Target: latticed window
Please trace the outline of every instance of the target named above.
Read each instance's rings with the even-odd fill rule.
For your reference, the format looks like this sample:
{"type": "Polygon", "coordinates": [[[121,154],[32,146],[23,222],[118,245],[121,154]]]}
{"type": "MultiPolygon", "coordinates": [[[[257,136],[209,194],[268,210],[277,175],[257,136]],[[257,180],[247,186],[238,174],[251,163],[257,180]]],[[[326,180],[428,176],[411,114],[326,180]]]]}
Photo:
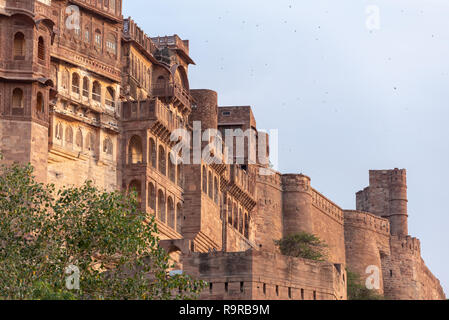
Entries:
{"type": "Polygon", "coordinates": [[[148,186],[148,204],[151,209],[155,210],[156,208],[156,193],[154,185],[151,183],[149,183],[148,186]]]}
{"type": "Polygon", "coordinates": [[[104,153],[108,154],[109,155],[113,155],[113,144],[109,137],[107,137],[104,141],[103,145],[103,149],[104,153]]]}
{"type": "Polygon", "coordinates": [[[13,108],[23,108],[23,90],[19,88],[16,88],[13,90],[12,103],[13,108]]]}
{"type": "Polygon", "coordinates": [[[101,86],[99,82],[97,81],[96,80],[93,84],[92,92],[92,96],[93,100],[98,101],[96,102],[101,102],[101,86]]]}
{"type": "Polygon", "coordinates": [[[41,62],[45,61],[45,45],[43,37],[39,37],[38,42],[38,57],[41,62]]]}
{"type": "Polygon", "coordinates": [[[92,152],[94,151],[95,147],[95,142],[94,137],[92,133],[89,133],[87,137],[87,149],[92,152]]]}
{"type": "Polygon", "coordinates": [[[206,167],[203,166],[202,171],[202,188],[203,192],[207,194],[207,174],[206,167]]]}
{"type": "Polygon", "coordinates": [[[159,146],[159,157],[158,155],[159,171],[164,175],[166,175],[166,160],[165,149],[161,146],[159,146]]]}
{"type": "Polygon", "coordinates": [[[114,95],[115,97],[115,91],[112,87],[108,87],[106,91],[105,104],[109,107],[114,108],[115,106],[114,99],[115,101],[114,95]]]}
{"type": "Polygon", "coordinates": [[[83,96],[87,98],[89,97],[89,81],[88,77],[84,77],[83,80],[83,96]]]}
{"type": "Polygon", "coordinates": [[[90,42],[90,30],[87,26],[84,32],[84,41],[88,43],[90,42]]]}
{"type": "Polygon", "coordinates": [[[179,233],[181,233],[183,217],[182,205],[179,202],[176,209],[176,231],[179,233]]]}
{"type": "Polygon", "coordinates": [[[162,190],[159,190],[158,195],[158,216],[159,220],[165,223],[166,219],[166,209],[165,196],[162,190]]]}
{"type": "Polygon", "coordinates": [[[63,136],[63,127],[61,123],[58,123],[55,128],[55,138],[58,140],[62,140],[63,136]]]}
{"type": "Polygon", "coordinates": [[[102,36],[101,32],[97,29],[95,32],[95,44],[96,46],[101,48],[102,46],[102,36]]]}
{"type": "Polygon", "coordinates": [[[80,93],[80,78],[78,74],[77,73],[73,73],[72,76],[72,92],[78,94],[80,93]]]}
{"type": "Polygon", "coordinates": [[[83,146],[83,135],[81,129],[78,129],[75,140],[76,143],[76,147],[81,150],[82,150],[83,146]]]}
{"type": "Polygon", "coordinates": [[[157,158],[156,145],[155,141],[151,138],[150,137],[149,144],[149,148],[150,152],[149,159],[151,163],[152,167],[156,169],[157,167],[157,158]]]}
{"type": "Polygon", "coordinates": [[[66,144],[71,145],[73,144],[73,131],[72,127],[68,126],[66,129],[65,137],[66,143],[66,144]]]}
{"type": "Polygon", "coordinates": [[[212,174],[209,170],[208,181],[208,195],[212,200],[213,198],[213,179],[212,174]]]}
{"type": "Polygon", "coordinates": [[[106,50],[111,53],[115,55],[117,54],[117,43],[115,35],[109,34],[107,39],[106,42],[106,50]]]}
{"type": "Polygon", "coordinates": [[[36,106],[36,110],[38,113],[42,113],[44,110],[44,101],[43,96],[41,92],[40,91],[37,95],[36,106]]]}
{"type": "Polygon", "coordinates": [[[23,57],[25,54],[25,37],[23,33],[19,32],[15,34],[14,39],[14,56],[15,58],[19,57],[23,57]]]}
{"type": "Polygon", "coordinates": [[[130,139],[128,153],[129,153],[128,157],[128,163],[133,164],[139,164],[143,163],[143,152],[142,141],[140,137],[135,135],[130,139]]]}

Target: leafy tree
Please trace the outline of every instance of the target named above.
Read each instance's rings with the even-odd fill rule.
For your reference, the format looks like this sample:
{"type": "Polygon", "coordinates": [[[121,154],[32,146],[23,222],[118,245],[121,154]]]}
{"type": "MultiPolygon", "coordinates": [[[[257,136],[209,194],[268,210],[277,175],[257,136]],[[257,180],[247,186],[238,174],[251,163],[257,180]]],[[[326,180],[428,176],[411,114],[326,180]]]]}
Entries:
{"type": "Polygon", "coordinates": [[[368,289],[366,286],[362,285],[362,281],[360,275],[349,270],[345,270],[347,271],[347,288],[348,300],[383,300],[384,298],[383,296],[379,295],[376,291],[368,289]]]}
{"type": "Polygon", "coordinates": [[[169,276],[167,270],[171,267],[168,254],[158,245],[157,226],[153,216],[149,216],[139,210],[136,194],[126,195],[120,192],[110,192],[100,191],[89,182],[78,188],[70,187],[56,191],[54,186],[37,183],[34,179],[31,165],[14,164],[10,166],[1,165],[0,173],[0,299],[186,299],[195,299],[205,286],[204,282],[194,280],[185,275],[169,276]],[[66,285],[67,277],[74,274],[66,274],[67,268],[74,266],[79,269],[79,289],[69,290],[66,285]]]}
{"type": "Polygon", "coordinates": [[[275,244],[279,247],[280,251],[283,255],[319,261],[324,261],[327,255],[326,250],[327,246],[325,242],[324,242],[315,235],[304,232],[299,233],[295,234],[285,237],[279,241],[275,241],[275,244]]]}

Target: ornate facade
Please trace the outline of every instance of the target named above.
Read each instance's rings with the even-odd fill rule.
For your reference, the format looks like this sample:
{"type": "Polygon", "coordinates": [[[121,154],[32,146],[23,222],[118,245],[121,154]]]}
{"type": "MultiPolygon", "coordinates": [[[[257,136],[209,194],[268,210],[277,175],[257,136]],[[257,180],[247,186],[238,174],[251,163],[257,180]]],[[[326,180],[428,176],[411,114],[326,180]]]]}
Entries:
{"type": "MultiPolygon", "coordinates": [[[[143,210],[157,219],[162,246],[167,249],[178,269],[208,281],[211,285],[203,294],[203,299],[346,299],[346,267],[365,276],[366,268],[373,265],[381,271],[378,291],[393,299],[445,299],[438,280],[430,273],[421,258],[419,240],[408,236],[406,177],[405,170],[370,171],[370,186],[357,194],[357,211],[343,210],[312,187],[310,178],[303,175],[286,175],[272,171],[264,161],[251,161],[252,147],[268,140],[266,134],[259,132],[250,106],[218,107],[217,92],[209,90],[192,90],[189,85],[188,70],[193,61],[189,54],[189,42],[176,36],[151,38],[131,19],[122,18],[122,0],[0,0],[0,148],[6,162],[18,161],[33,164],[38,180],[59,186],[83,184],[87,179],[108,190],[136,190],[143,210]],[[202,160],[193,164],[172,161],[171,156],[176,144],[170,137],[180,128],[191,132],[199,121],[201,134],[208,130],[253,130],[255,136],[247,137],[243,154],[224,148],[238,164],[223,164],[202,160]],[[329,255],[326,263],[281,256],[273,241],[300,231],[316,234],[329,245],[329,255]]],[[[200,147],[206,147],[210,141],[200,141],[200,147]]],[[[185,156],[175,150],[179,158],[185,156]]]]}

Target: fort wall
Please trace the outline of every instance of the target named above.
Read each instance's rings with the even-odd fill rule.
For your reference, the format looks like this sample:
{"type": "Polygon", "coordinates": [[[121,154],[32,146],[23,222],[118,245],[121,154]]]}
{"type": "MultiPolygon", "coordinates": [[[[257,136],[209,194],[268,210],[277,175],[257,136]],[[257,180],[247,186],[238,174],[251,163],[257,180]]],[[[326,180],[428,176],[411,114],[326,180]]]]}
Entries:
{"type": "Polygon", "coordinates": [[[346,275],[342,265],[336,265],[326,262],[319,262],[283,256],[279,254],[250,250],[245,252],[233,253],[197,254],[191,254],[184,259],[184,267],[187,273],[203,279],[211,285],[202,294],[201,299],[262,300],[338,300],[346,298],[346,275]]]}

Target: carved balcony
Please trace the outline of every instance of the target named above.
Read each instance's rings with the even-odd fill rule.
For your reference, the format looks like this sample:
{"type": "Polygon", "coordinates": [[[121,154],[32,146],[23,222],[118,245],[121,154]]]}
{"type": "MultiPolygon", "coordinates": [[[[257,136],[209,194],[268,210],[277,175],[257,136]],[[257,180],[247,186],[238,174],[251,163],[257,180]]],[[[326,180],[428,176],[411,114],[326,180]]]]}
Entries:
{"type": "Polygon", "coordinates": [[[169,83],[157,83],[152,85],[152,96],[157,97],[166,101],[174,102],[175,107],[181,108],[182,112],[186,111],[190,111],[191,106],[190,102],[191,98],[189,91],[184,88],[179,84],[171,82],[169,83]]]}

